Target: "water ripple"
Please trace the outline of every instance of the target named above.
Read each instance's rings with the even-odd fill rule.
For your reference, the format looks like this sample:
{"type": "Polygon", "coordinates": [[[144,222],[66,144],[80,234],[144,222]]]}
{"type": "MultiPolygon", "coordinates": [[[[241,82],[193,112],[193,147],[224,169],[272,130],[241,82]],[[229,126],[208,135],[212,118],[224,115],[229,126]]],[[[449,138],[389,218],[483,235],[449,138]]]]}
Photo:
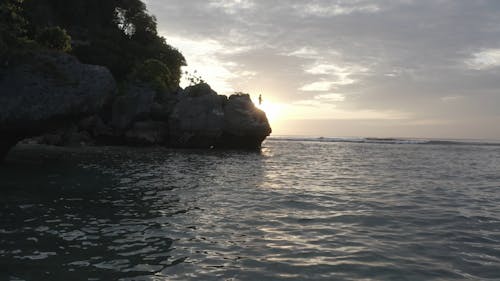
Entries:
{"type": "Polygon", "coordinates": [[[267,142],[261,152],[174,150],[162,149],[90,148],[78,150],[26,146],[14,151],[14,160],[0,168],[2,187],[0,218],[0,280],[208,280],[500,280],[500,148],[495,146],[407,145],[274,141],[267,142]]]}

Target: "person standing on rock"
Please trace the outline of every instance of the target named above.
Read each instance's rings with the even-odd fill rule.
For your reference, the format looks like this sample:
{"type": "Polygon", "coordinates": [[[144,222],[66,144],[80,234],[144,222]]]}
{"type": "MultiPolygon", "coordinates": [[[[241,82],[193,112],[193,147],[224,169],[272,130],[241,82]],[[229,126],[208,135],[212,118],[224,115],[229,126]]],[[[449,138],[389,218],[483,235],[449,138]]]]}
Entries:
{"type": "Polygon", "coordinates": [[[259,105],[261,105],[263,100],[262,97],[262,95],[260,94],[258,99],[259,103],[259,105]]]}

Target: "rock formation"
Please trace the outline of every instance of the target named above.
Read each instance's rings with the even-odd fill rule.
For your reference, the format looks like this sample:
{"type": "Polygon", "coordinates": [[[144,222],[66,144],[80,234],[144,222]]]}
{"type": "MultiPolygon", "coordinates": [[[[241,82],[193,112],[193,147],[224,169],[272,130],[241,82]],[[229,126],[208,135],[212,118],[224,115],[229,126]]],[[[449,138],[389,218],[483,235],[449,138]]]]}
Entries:
{"type": "Polygon", "coordinates": [[[7,151],[21,139],[42,135],[36,139],[40,143],[58,145],[160,145],[183,148],[242,148],[249,149],[260,148],[261,142],[272,132],[265,113],[256,107],[247,94],[232,95],[228,98],[213,91],[208,84],[203,83],[172,91],[158,91],[145,82],[132,81],[123,87],[118,95],[113,77],[105,67],[81,64],[73,57],[59,53],[45,53],[36,55],[0,73],[0,134],[0,157],[4,156],[7,151]]]}
{"type": "Polygon", "coordinates": [[[38,135],[55,128],[63,126],[72,120],[76,120],[99,111],[105,103],[109,101],[116,89],[116,83],[111,73],[105,67],[82,64],[75,58],[66,54],[57,52],[31,53],[19,58],[12,59],[9,66],[0,69],[0,159],[4,156],[12,146],[22,139],[38,135]]]}
{"type": "Polygon", "coordinates": [[[236,94],[229,97],[218,95],[206,84],[202,84],[186,88],[185,92],[181,99],[172,112],[169,125],[171,129],[170,142],[172,146],[179,147],[194,147],[205,148],[209,147],[222,148],[244,148],[248,149],[259,148],[263,140],[272,132],[266,116],[263,111],[255,107],[248,94],[236,94]]]}
{"type": "Polygon", "coordinates": [[[224,127],[222,137],[218,145],[225,147],[236,147],[251,148],[255,147],[255,144],[259,144],[259,148],[262,142],[272,131],[265,113],[261,110],[255,107],[248,94],[236,94],[231,96],[230,96],[224,108],[224,127]]]}
{"type": "Polygon", "coordinates": [[[185,147],[208,148],[215,146],[222,135],[224,124],[224,108],[227,98],[226,96],[220,96],[206,84],[199,84],[195,86],[187,87],[184,92],[180,95],[179,100],[170,116],[169,127],[171,129],[170,140],[171,145],[175,147],[185,147]]]}

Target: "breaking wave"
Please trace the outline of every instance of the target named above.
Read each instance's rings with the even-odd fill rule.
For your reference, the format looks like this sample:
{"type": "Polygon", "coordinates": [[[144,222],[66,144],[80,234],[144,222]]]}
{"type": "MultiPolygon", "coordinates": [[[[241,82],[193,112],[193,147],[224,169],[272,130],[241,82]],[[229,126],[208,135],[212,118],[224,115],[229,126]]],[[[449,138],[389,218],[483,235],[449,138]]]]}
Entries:
{"type": "Polygon", "coordinates": [[[339,137],[297,137],[279,136],[271,137],[268,139],[272,140],[310,142],[331,142],[364,143],[387,144],[404,144],[427,145],[465,145],[488,146],[500,146],[500,141],[474,140],[456,140],[434,139],[421,139],[399,138],[369,138],[355,137],[351,138],[339,137]]]}

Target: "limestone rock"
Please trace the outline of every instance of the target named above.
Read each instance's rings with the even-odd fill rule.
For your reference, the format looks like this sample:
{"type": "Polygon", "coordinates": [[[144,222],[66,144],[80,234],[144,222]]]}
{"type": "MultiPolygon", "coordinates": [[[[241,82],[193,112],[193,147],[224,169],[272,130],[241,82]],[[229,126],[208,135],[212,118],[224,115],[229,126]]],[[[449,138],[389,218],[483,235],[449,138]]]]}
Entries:
{"type": "Polygon", "coordinates": [[[233,148],[259,148],[262,142],[272,131],[265,113],[261,110],[255,107],[248,94],[237,94],[229,97],[228,101],[224,109],[224,121],[223,136],[218,146],[233,148]]]}
{"type": "Polygon", "coordinates": [[[167,124],[163,122],[153,121],[146,121],[144,122],[135,122],[131,128],[125,133],[126,142],[129,144],[138,145],[158,145],[163,144],[167,139],[168,132],[167,128],[167,124]]]}
{"type": "Polygon", "coordinates": [[[224,104],[225,100],[223,96],[220,96],[206,84],[198,84],[198,85],[187,87],[181,96],[170,117],[169,123],[170,137],[170,144],[175,147],[204,148],[208,148],[216,145],[222,134],[224,123],[224,104]]]}
{"type": "Polygon", "coordinates": [[[112,107],[112,116],[111,125],[119,130],[123,130],[130,126],[135,121],[148,118],[150,114],[156,93],[154,89],[146,85],[130,84],[125,87],[124,94],[115,98],[112,107]]]}
{"type": "Polygon", "coordinates": [[[54,52],[46,52],[33,55],[8,68],[0,68],[0,157],[3,157],[11,146],[21,139],[44,134],[39,140],[43,143],[58,145],[84,145],[95,144],[118,145],[161,145],[188,148],[241,148],[250,149],[259,148],[263,140],[272,132],[265,113],[256,107],[247,94],[237,94],[229,97],[218,95],[208,84],[203,83],[170,92],[159,93],[149,85],[132,82],[127,85],[122,95],[116,96],[116,84],[110,72],[104,67],[82,64],[70,55],[54,52]]]}
{"type": "Polygon", "coordinates": [[[43,52],[30,54],[19,58],[9,66],[0,69],[0,135],[5,139],[1,144],[14,143],[24,138],[38,135],[66,124],[70,121],[98,112],[110,99],[116,91],[116,84],[114,78],[107,68],[99,66],[82,64],[75,57],[59,52],[43,52]]]}
{"type": "Polygon", "coordinates": [[[228,100],[226,96],[217,95],[207,84],[200,84],[186,88],[178,103],[174,109],[169,121],[170,139],[170,145],[177,147],[186,147],[207,148],[211,147],[220,148],[259,148],[263,140],[272,132],[266,116],[264,112],[254,106],[248,94],[231,95],[228,100]]]}

